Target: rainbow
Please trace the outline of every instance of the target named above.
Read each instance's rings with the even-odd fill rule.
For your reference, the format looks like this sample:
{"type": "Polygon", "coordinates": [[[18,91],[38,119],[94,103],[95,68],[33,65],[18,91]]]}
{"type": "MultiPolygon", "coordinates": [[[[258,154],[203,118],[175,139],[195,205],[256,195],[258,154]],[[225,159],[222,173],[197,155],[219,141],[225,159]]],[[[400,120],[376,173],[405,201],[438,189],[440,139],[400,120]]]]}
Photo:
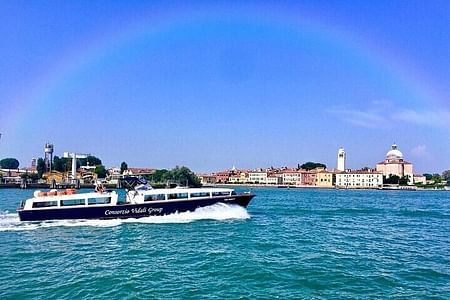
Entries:
{"type": "Polygon", "coordinates": [[[341,51],[365,63],[370,70],[380,73],[396,86],[406,91],[412,105],[430,104],[437,101],[439,97],[435,95],[431,86],[427,86],[425,80],[405,63],[400,56],[388,56],[385,50],[380,48],[369,40],[365,40],[327,24],[317,16],[294,13],[278,7],[247,5],[238,10],[220,6],[208,7],[198,10],[182,8],[155,14],[149,14],[139,19],[130,21],[122,30],[108,33],[99,33],[79,47],[66,54],[30,86],[26,87],[14,99],[16,110],[5,115],[4,124],[8,127],[5,131],[14,131],[21,121],[31,117],[37,109],[60,104],[57,96],[58,92],[68,86],[81,85],[87,80],[82,76],[89,73],[91,78],[104,63],[125,49],[141,41],[153,42],[155,47],[169,36],[185,34],[189,29],[204,28],[222,24],[233,24],[244,28],[273,30],[294,41],[306,35],[341,51]]]}

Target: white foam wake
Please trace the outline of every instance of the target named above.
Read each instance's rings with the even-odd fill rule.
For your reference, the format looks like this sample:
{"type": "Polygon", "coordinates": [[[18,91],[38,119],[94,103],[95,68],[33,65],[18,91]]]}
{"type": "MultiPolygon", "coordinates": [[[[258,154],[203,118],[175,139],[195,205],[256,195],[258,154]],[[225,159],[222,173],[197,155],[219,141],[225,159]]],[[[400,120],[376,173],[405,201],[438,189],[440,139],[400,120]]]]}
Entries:
{"type": "Polygon", "coordinates": [[[203,207],[197,209],[193,212],[176,213],[164,216],[154,216],[141,218],[137,218],[104,220],[62,220],[35,222],[21,222],[16,213],[0,212],[0,232],[5,231],[22,231],[61,226],[66,227],[92,226],[97,227],[111,227],[118,226],[124,223],[152,223],[156,224],[169,223],[187,223],[199,220],[219,220],[242,219],[248,219],[250,216],[245,208],[235,205],[229,205],[222,203],[218,203],[211,206],[203,207]]]}

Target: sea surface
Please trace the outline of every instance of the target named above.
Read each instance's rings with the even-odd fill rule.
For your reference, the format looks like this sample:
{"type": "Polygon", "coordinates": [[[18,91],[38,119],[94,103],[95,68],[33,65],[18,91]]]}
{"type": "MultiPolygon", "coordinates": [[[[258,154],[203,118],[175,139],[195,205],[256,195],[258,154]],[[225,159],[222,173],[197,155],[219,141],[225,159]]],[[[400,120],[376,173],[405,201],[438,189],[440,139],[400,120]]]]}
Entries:
{"type": "Polygon", "coordinates": [[[134,220],[30,222],[19,222],[15,209],[20,201],[31,196],[33,190],[0,189],[0,299],[200,299],[303,299],[375,298],[410,299],[450,299],[450,192],[318,190],[306,189],[260,189],[251,190],[257,195],[247,209],[234,206],[218,205],[200,209],[195,212],[134,220]]]}

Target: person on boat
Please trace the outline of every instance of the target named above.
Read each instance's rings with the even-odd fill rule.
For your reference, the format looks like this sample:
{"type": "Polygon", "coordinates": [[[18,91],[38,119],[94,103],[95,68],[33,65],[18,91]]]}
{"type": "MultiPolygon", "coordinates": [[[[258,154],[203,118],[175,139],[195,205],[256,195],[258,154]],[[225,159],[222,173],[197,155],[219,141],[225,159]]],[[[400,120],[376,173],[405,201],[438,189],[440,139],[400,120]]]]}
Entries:
{"type": "Polygon", "coordinates": [[[95,191],[98,193],[103,193],[105,191],[104,188],[103,184],[99,181],[96,181],[95,186],[95,191]]]}

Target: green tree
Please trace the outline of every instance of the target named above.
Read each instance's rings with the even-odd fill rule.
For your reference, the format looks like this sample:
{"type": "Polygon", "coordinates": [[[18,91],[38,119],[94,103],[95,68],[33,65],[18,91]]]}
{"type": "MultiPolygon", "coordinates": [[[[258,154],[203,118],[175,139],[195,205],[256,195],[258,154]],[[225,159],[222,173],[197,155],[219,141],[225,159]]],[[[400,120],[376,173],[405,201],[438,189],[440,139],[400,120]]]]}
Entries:
{"type": "Polygon", "coordinates": [[[95,166],[102,165],[102,163],[101,159],[90,155],[85,158],[81,159],[78,160],[78,164],[82,166],[85,166],[89,164],[91,166],[95,166]]]}
{"type": "Polygon", "coordinates": [[[186,185],[193,187],[200,187],[201,183],[200,179],[188,168],[183,166],[178,168],[178,166],[173,169],[169,171],[165,169],[156,170],[150,177],[151,182],[155,184],[165,184],[170,181],[177,183],[181,185],[186,185]]]}
{"type": "Polygon", "coordinates": [[[61,158],[57,156],[54,156],[53,159],[53,167],[52,165],[53,170],[60,172],[64,172],[68,170],[69,168],[69,164],[71,163],[71,159],[67,158],[61,158]]]}
{"type": "Polygon", "coordinates": [[[105,178],[107,174],[106,168],[102,165],[97,165],[94,171],[94,173],[96,173],[99,179],[100,178],[105,178]]]}
{"type": "Polygon", "coordinates": [[[170,175],[168,170],[164,169],[159,169],[161,170],[155,170],[155,172],[150,176],[151,178],[150,180],[155,183],[163,183],[168,180],[170,180],[170,175]]]}
{"type": "Polygon", "coordinates": [[[409,177],[407,174],[406,176],[402,176],[398,181],[399,185],[407,185],[409,181],[409,177]]]}
{"type": "Polygon", "coordinates": [[[427,173],[425,173],[422,175],[426,177],[426,180],[431,180],[433,176],[434,175],[427,173]]]}
{"type": "Polygon", "coordinates": [[[432,180],[436,183],[441,183],[442,181],[442,177],[438,174],[435,173],[435,175],[434,173],[431,179],[432,180]]]}
{"type": "Polygon", "coordinates": [[[199,187],[201,186],[201,182],[199,178],[188,168],[184,166],[180,167],[176,166],[178,167],[176,167],[170,171],[172,174],[173,180],[180,184],[181,185],[185,185],[185,184],[192,187],[199,187]]]}
{"type": "Polygon", "coordinates": [[[399,176],[395,175],[390,175],[390,176],[386,178],[385,176],[383,182],[386,184],[399,184],[400,178],[399,176]]]}
{"type": "Polygon", "coordinates": [[[29,176],[30,179],[34,182],[35,182],[40,179],[39,174],[37,173],[31,173],[29,176]]]}
{"type": "Polygon", "coordinates": [[[45,163],[43,158],[38,158],[37,162],[36,169],[38,173],[37,173],[39,178],[42,178],[42,176],[45,171],[45,163]]]}
{"type": "Polygon", "coordinates": [[[128,169],[128,166],[126,162],[122,162],[120,166],[120,172],[122,175],[124,171],[128,169]]]}
{"type": "Polygon", "coordinates": [[[326,165],[322,163],[308,162],[306,162],[300,166],[301,169],[310,170],[317,168],[326,168],[326,165]]]}
{"type": "Polygon", "coordinates": [[[18,160],[14,158],[6,158],[1,160],[0,161],[0,167],[4,169],[18,169],[19,165],[20,165],[18,160]]]}
{"type": "Polygon", "coordinates": [[[450,180],[450,170],[445,170],[442,174],[442,178],[447,181],[450,180]]]}

